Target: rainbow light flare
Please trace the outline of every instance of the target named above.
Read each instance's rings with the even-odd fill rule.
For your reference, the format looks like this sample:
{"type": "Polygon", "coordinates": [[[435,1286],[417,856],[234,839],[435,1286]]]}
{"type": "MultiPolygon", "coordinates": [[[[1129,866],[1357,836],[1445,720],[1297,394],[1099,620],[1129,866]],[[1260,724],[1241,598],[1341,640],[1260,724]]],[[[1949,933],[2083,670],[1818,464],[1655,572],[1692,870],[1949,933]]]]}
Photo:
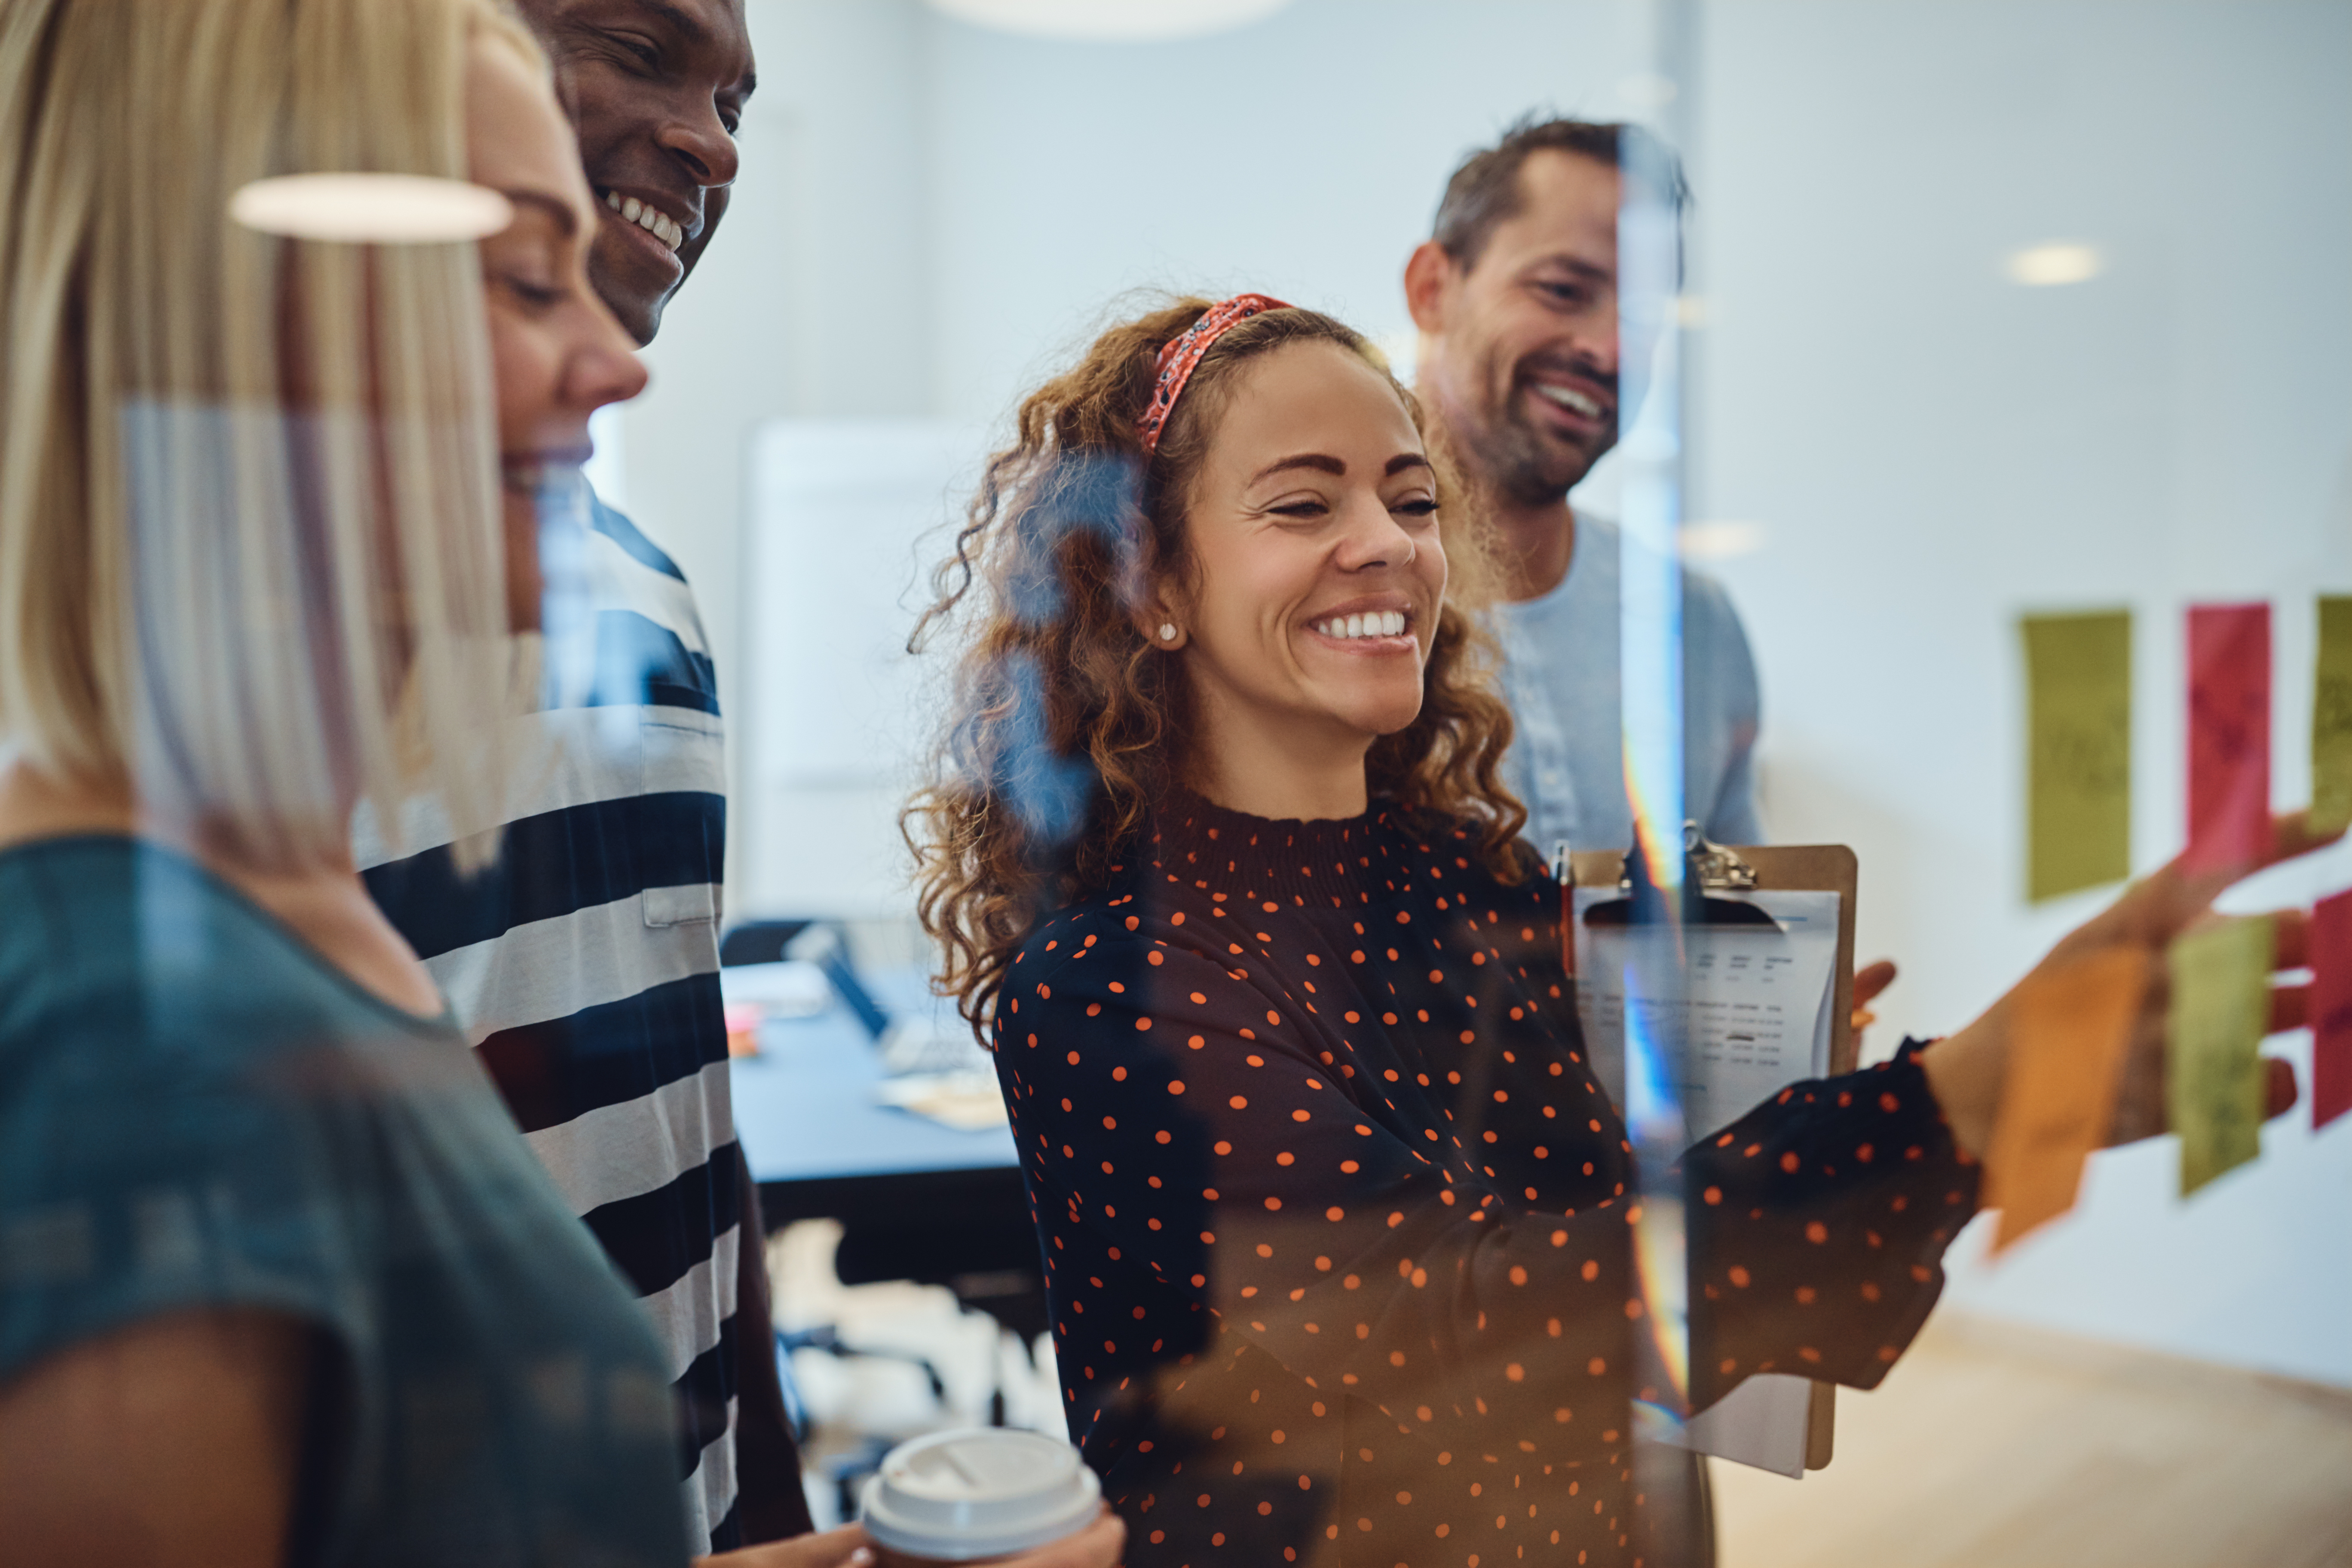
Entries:
{"type": "MultiPolygon", "coordinates": [[[[1679,1053],[1652,1008],[1632,1005],[1630,998],[1655,993],[1640,989],[1644,973],[1654,976],[1668,964],[1678,978],[1681,961],[1679,927],[1669,926],[1632,943],[1625,979],[1626,1120],[1637,1152],[1637,1200],[1629,1212],[1634,1252],[1635,1281],[1643,1308],[1642,1322],[1667,1385],[1655,1390],[1648,1422],[1678,1424],[1689,1403],[1686,1236],[1679,1181],[1669,1176],[1686,1138],[1672,1064],[1679,1053]],[[1664,1150],[1665,1164],[1658,1164],[1657,1152],[1664,1150]]],[[[1667,1020],[1679,1019],[1682,1009],[1671,1003],[1664,1010],[1667,1020]]]]}
{"type": "Polygon", "coordinates": [[[1677,543],[1683,489],[1681,344],[1677,327],[1682,260],[1676,176],[1662,143],[1632,135],[1620,143],[1626,159],[1618,221],[1621,405],[1637,411],[1622,442],[1620,637],[1622,738],[1626,786],[1638,847],[1658,897],[1655,923],[1629,947],[1625,995],[1627,1118],[1634,1152],[1634,1273],[1655,1375],[1665,1386],[1644,1386],[1634,1415],[1654,1435],[1671,1439],[1686,1417],[1689,1387],[1688,1246],[1679,1165],[1686,1133],[1680,1094],[1687,1049],[1687,972],[1681,927],[1685,870],[1683,589],[1677,543]]]}

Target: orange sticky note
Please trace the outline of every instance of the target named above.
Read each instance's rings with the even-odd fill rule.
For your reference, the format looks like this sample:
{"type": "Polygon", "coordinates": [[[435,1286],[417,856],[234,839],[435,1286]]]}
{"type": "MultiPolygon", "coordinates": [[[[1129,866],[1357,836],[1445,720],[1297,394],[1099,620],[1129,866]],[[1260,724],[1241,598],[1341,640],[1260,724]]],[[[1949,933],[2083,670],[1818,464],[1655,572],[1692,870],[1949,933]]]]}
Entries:
{"type": "Polygon", "coordinates": [[[2099,954],[2029,981],[2015,996],[2013,1026],[2000,1107],[1985,1160],[1984,1204],[2002,1211],[1994,1250],[2005,1248],[2035,1227],[2067,1212],[2074,1203],[2085,1158],[2106,1136],[2134,1021],[2146,985],[2147,964],[2137,952],[2118,952],[2099,954]]]}

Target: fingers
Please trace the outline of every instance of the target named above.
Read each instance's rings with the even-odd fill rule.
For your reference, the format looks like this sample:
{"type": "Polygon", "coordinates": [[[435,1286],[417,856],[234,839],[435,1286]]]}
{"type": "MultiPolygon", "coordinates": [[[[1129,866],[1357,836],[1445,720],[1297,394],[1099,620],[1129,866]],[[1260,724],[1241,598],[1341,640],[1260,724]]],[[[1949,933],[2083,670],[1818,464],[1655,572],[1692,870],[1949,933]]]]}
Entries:
{"type": "Polygon", "coordinates": [[[2274,1035],[2305,1027],[2307,1020],[2310,986],[2299,985],[2275,987],[2271,990],[2266,1034],[2274,1035]]]}
{"type": "Polygon", "coordinates": [[[803,1535],[696,1560],[698,1568],[866,1568],[875,1561],[875,1553],[862,1528],[855,1523],[822,1532],[803,1535]]]}
{"type": "Polygon", "coordinates": [[[2284,970],[2305,967],[2310,963],[2309,938],[2310,916],[2308,911],[2301,909],[2290,909],[2272,912],[2269,918],[2273,921],[2274,945],[2274,969],[2284,970]]]}
{"type": "Polygon", "coordinates": [[[2266,1073],[2264,1119],[2273,1119],[2284,1114],[2298,1102],[2297,1080],[2292,1064],[2277,1058],[2266,1058],[2263,1059],[2266,1073]]]}
{"type": "Polygon", "coordinates": [[[2105,1142],[2110,1145],[2122,1145],[2164,1133],[2168,1126],[2167,1056],[2164,1020],[2164,979],[2159,973],[2149,988],[2158,997],[2152,1007],[2144,1002],[2142,1014],[2134,1025],[2105,1142]]]}
{"type": "Polygon", "coordinates": [[[1873,963],[1857,971],[1853,982],[1853,1006],[1858,1012],[1867,1009],[1872,1001],[1885,991],[1897,976],[1897,967],[1892,961],[1881,960],[1873,963]]]}
{"type": "Polygon", "coordinates": [[[2310,826],[2308,811],[2273,816],[2274,842],[2270,864],[2294,858],[2342,840],[2347,829],[2341,826],[2330,832],[2317,832],[2310,826]]]}
{"type": "Polygon", "coordinates": [[[2271,842],[2265,853],[2248,863],[2208,868],[2189,868],[2186,851],[2149,878],[2144,887],[2158,906],[2177,910],[2176,924],[2184,922],[2226,888],[2263,868],[2302,856],[2341,839],[2345,829],[2325,834],[2312,832],[2305,811],[2273,816],[2271,842]]]}

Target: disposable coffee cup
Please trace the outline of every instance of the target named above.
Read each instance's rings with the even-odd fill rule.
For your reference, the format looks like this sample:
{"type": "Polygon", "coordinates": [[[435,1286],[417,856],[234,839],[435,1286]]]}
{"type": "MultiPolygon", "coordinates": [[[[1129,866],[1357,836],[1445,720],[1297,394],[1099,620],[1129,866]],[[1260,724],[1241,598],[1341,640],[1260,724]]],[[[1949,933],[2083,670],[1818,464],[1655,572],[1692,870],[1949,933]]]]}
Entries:
{"type": "Polygon", "coordinates": [[[1051,1543],[1086,1528],[1099,1513],[1099,1482],[1069,1443],[1039,1434],[999,1427],[946,1431],[914,1439],[892,1450],[864,1489],[860,1521],[877,1548],[880,1568],[918,1568],[992,1562],[1051,1543]]]}

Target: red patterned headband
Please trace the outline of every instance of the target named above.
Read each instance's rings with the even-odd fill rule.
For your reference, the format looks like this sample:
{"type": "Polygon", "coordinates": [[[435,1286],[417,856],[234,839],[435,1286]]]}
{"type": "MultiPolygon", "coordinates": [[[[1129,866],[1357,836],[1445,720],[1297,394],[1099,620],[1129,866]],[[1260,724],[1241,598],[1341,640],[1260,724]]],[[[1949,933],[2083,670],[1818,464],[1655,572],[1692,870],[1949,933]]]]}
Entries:
{"type": "Polygon", "coordinates": [[[1156,451],[1164,426],[1201,359],[1218,338],[1243,321],[1265,311],[1292,308],[1284,301],[1258,294],[1245,292],[1212,307],[1188,330],[1163,346],[1158,353],[1154,391],[1136,425],[1147,465],[1156,451]]]}

